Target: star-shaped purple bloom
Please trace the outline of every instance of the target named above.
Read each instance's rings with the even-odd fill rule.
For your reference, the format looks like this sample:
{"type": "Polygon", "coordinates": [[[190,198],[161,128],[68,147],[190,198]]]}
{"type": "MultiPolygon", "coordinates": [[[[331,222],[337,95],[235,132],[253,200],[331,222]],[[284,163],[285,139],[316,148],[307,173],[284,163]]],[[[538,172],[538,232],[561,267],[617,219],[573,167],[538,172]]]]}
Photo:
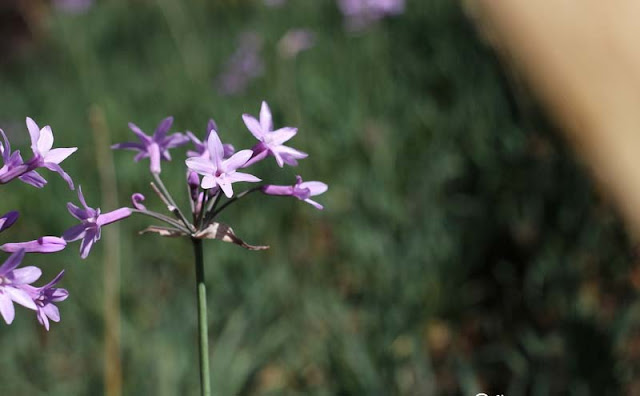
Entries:
{"type": "Polygon", "coordinates": [[[312,205],[318,209],[322,210],[324,206],[310,199],[311,196],[319,195],[327,191],[328,187],[324,182],[315,181],[303,182],[301,176],[296,176],[296,182],[293,186],[273,185],[266,185],[261,188],[262,192],[269,195],[292,196],[304,201],[312,205]]]}
{"type": "Polygon", "coordinates": [[[16,178],[17,178],[26,183],[38,188],[41,188],[48,182],[34,170],[38,165],[34,163],[25,164],[19,151],[19,150],[12,153],[10,143],[6,135],[2,129],[0,129],[0,133],[5,143],[0,143],[0,151],[3,161],[3,165],[0,169],[0,184],[4,184],[16,178]]]}
{"type": "Polygon", "coordinates": [[[269,154],[275,157],[277,164],[282,168],[284,163],[293,166],[297,166],[297,159],[305,158],[309,155],[305,153],[284,145],[284,143],[292,138],[297,132],[297,128],[288,127],[284,127],[274,131],[271,112],[267,103],[263,100],[261,108],[259,121],[253,116],[246,114],[242,116],[245,124],[249,130],[260,142],[252,149],[254,153],[253,157],[245,165],[245,167],[265,158],[269,154]]]}
{"type": "Polygon", "coordinates": [[[7,324],[11,324],[14,318],[15,314],[13,303],[17,303],[27,308],[35,310],[37,309],[36,305],[31,297],[24,287],[36,281],[41,275],[41,271],[39,268],[32,266],[16,269],[24,257],[25,252],[22,250],[11,255],[0,268],[0,314],[7,324]]]}
{"type": "Polygon", "coordinates": [[[173,122],[173,117],[168,117],[161,121],[152,136],[146,135],[139,127],[132,123],[128,123],[129,127],[140,140],[140,142],[130,142],[120,143],[112,145],[112,149],[127,149],[139,152],[134,158],[136,162],[144,158],[150,158],[150,169],[152,173],[161,174],[161,160],[169,161],[172,159],[168,150],[188,143],[190,139],[181,133],[167,134],[173,122]]]}
{"type": "Polygon", "coordinates": [[[60,167],[60,163],[77,150],[77,147],[67,148],[60,148],[52,149],[54,139],[51,127],[47,125],[41,129],[38,126],[31,118],[27,117],[26,122],[31,139],[31,148],[35,157],[27,163],[34,168],[43,167],[60,174],[72,190],[74,189],[73,182],[70,176],[60,167]]]}
{"type": "Polygon", "coordinates": [[[66,289],[58,288],[53,287],[62,279],[64,273],[64,269],[51,281],[42,287],[24,286],[23,288],[28,292],[35,304],[36,308],[37,318],[40,324],[48,331],[50,327],[49,320],[56,322],[60,322],[60,315],[59,310],[54,303],[64,301],[70,295],[66,289]]]}
{"type": "Polygon", "coordinates": [[[83,208],[80,208],[74,204],[69,202],[67,207],[72,216],[81,221],[81,223],[72,227],[63,233],[64,240],[70,242],[82,239],[80,250],[81,258],[85,259],[88,255],[93,244],[99,240],[101,236],[101,227],[108,224],[121,220],[131,215],[131,209],[125,207],[103,214],[100,213],[100,209],[95,209],[88,206],[79,186],[78,196],[83,208]]]}
{"type": "Polygon", "coordinates": [[[261,180],[253,175],[235,171],[246,163],[253,154],[252,150],[242,150],[234,154],[229,159],[224,159],[224,150],[223,145],[216,131],[212,129],[207,142],[207,146],[209,153],[209,157],[193,157],[186,160],[187,167],[193,171],[203,175],[201,186],[204,189],[210,189],[215,187],[219,187],[229,199],[233,194],[232,183],[239,182],[257,182],[261,180]]]}

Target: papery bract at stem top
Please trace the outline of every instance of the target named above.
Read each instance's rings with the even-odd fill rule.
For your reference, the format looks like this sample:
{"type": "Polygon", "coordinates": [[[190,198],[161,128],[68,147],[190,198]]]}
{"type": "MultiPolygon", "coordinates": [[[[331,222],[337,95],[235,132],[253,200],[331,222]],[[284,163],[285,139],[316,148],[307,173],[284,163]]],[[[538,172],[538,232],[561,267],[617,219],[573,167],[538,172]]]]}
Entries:
{"type": "Polygon", "coordinates": [[[132,142],[120,143],[112,145],[112,149],[125,149],[138,151],[138,154],[133,158],[136,162],[144,158],[150,158],[150,172],[157,174],[161,174],[161,160],[170,161],[171,156],[168,150],[189,143],[189,138],[181,133],[175,133],[168,135],[167,134],[173,122],[173,117],[168,117],[161,121],[152,136],[147,135],[135,124],[129,122],[129,127],[134,134],[139,138],[140,142],[132,142]]]}
{"type": "Polygon", "coordinates": [[[246,126],[249,130],[260,142],[252,148],[253,152],[253,157],[243,166],[246,167],[264,158],[268,155],[274,156],[279,167],[283,167],[284,163],[296,167],[298,159],[306,158],[308,154],[284,145],[284,143],[297,134],[297,128],[285,127],[278,129],[274,131],[271,111],[267,103],[263,101],[261,106],[259,122],[255,117],[248,114],[243,114],[243,119],[246,126]]]}

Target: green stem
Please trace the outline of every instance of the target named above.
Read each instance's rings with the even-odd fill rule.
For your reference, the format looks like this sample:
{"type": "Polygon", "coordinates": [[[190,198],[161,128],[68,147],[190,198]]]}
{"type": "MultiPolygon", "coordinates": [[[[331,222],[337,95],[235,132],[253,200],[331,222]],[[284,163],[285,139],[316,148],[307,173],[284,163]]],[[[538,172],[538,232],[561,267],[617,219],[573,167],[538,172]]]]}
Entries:
{"type": "Polygon", "coordinates": [[[195,258],[196,281],[197,295],[198,324],[199,344],[200,379],[202,396],[211,396],[211,391],[209,368],[208,343],[208,329],[207,312],[206,291],[204,269],[202,240],[198,239],[192,239],[194,248],[195,258]]]}

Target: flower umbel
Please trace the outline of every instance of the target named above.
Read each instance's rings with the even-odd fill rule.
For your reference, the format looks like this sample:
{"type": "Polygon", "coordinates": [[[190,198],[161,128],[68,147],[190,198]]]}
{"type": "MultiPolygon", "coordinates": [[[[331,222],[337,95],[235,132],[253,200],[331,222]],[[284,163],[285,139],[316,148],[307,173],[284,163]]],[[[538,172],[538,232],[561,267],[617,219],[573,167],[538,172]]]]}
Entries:
{"type": "Polygon", "coordinates": [[[78,196],[83,208],[81,208],[72,203],[68,202],[67,207],[72,216],[81,221],[81,223],[68,229],[62,234],[65,241],[70,242],[82,239],[80,250],[81,256],[83,259],[87,257],[93,244],[101,238],[101,227],[108,224],[121,220],[131,215],[131,209],[124,207],[101,215],[100,209],[95,209],[88,206],[83,195],[81,188],[79,187],[78,192],[78,196]]]}
{"type": "Polygon", "coordinates": [[[252,150],[242,150],[234,154],[229,159],[224,159],[224,149],[216,130],[211,130],[208,140],[207,145],[209,153],[209,158],[201,157],[194,157],[186,159],[186,164],[189,169],[204,176],[201,183],[202,189],[210,189],[215,187],[219,187],[229,199],[233,194],[232,184],[236,182],[259,182],[260,179],[250,174],[235,171],[246,163],[253,154],[252,150]]]}
{"type": "Polygon", "coordinates": [[[134,158],[136,162],[144,158],[150,158],[150,169],[153,174],[161,174],[161,160],[170,161],[171,157],[168,149],[176,148],[189,142],[189,138],[181,133],[167,134],[173,122],[173,117],[168,117],[161,121],[152,136],[147,135],[135,124],[129,122],[129,127],[134,134],[139,138],[140,142],[130,142],[120,143],[112,145],[112,149],[127,149],[139,152],[134,158]]]}

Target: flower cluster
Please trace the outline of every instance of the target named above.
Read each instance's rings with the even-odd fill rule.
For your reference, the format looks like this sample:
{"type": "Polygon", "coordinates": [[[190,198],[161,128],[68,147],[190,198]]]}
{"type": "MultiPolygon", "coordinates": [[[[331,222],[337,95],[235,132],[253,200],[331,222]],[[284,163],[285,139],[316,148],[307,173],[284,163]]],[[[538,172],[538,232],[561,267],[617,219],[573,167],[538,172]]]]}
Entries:
{"type": "MultiPolygon", "coordinates": [[[[186,236],[198,239],[217,239],[237,244],[249,249],[262,249],[267,247],[249,245],[236,236],[230,227],[216,221],[218,214],[231,204],[253,192],[261,192],[268,195],[291,196],[304,201],[319,209],[323,209],[322,205],[309,198],[324,193],[328,188],[326,184],[317,181],[305,182],[298,175],[296,183],[289,185],[279,185],[263,184],[236,194],[233,187],[237,183],[260,183],[262,179],[244,171],[247,167],[272,156],[280,169],[286,165],[294,166],[309,155],[285,144],[297,134],[297,128],[290,127],[274,128],[271,111],[267,103],[263,101],[258,118],[248,114],[242,116],[245,126],[258,141],[252,148],[236,151],[233,145],[223,143],[220,138],[217,124],[213,120],[209,121],[204,139],[200,139],[193,132],[175,133],[166,138],[166,119],[158,128],[154,137],[149,137],[130,124],[131,129],[139,138],[140,142],[115,144],[113,148],[138,150],[135,160],[149,157],[153,179],[152,187],[174,218],[149,210],[142,204],[145,196],[136,192],[132,197],[133,208],[129,212],[119,211],[112,212],[117,219],[134,212],[149,216],[161,221],[169,226],[150,226],[143,232],[154,232],[164,236],[186,236]],[[186,182],[190,196],[191,210],[191,220],[186,217],[160,179],[160,159],[170,160],[168,149],[188,143],[192,143],[192,149],[187,151],[186,168],[186,182]],[[163,144],[163,138],[172,141],[171,145],[163,144]],[[160,129],[160,138],[156,137],[160,129]]],[[[67,241],[74,239],[64,236],[67,241]]]]}
{"type": "MultiPolygon", "coordinates": [[[[0,268],[0,314],[8,325],[12,322],[15,316],[14,303],[36,311],[38,321],[49,331],[50,320],[56,322],[60,321],[60,313],[55,304],[68,298],[68,291],[54,286],[63,278],[64,270],[45,286],[37,287],[32,285],[41,277],[42,271],[35,266],[19,267],[26,253],[53,253],[65,249],[68,243],[82,238],[81,249],[81,257],[86,258],[93,243],[100,238],[100,227],[126,217],[131,213],[130,208],[121,208],[102,215],[99,209],[93,209],[88,207],[79,187],[78,192],[84,210],[70,203],[67,208],[81,223],[64,232],[62,236],[43,236],[31,241],[3,243],[0,247],[0,251],[12,253],[0,268]]],[[[48,182],[38,173],[38,169],[43,168],[59,173],[67,183],[70,189],[74,190],[74,183],[70,176],[61,168],[60,163],[76,151],[77,147],[67,148],[53,148],[54,137],[50,125],[40,128],[31,118],[27,118],[26,122],[31,141],[32,158],[25,162],[19,151],[12,151],[9,140],[3,130],[0,131],[3,141],[0,145],[0,151],[4,165],[0,169],[0,184],[5,184],[17,179],[38,188],[44,187],[48,182]]],[[[18,219],[19,215],[18,211],[10,211],[0,217],[0,232],[7,231],[18,219]]]]}

